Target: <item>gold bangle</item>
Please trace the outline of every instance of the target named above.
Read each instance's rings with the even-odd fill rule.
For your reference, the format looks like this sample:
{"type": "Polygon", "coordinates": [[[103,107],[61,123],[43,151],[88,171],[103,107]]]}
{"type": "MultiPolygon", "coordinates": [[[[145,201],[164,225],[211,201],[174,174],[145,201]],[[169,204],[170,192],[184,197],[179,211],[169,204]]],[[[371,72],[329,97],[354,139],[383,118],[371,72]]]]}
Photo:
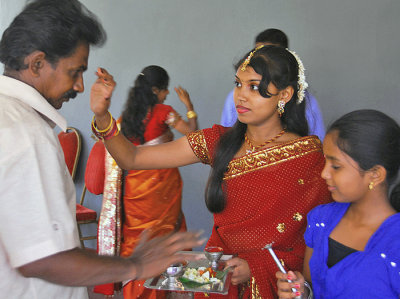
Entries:
{"type": "Polygon", "coordinates": [[[188,111],[186,115],[188,119],[195,118],[197,117],[197,113],[195,111],[191,110],[192,111],[188,111]]]}
{"type": "Polygon", "coordinates": [[[95,122],[95,116],[93,116],[92,123],[92,124],[94,128],[97,132],[102,133],[107,132],[111,127],[113,123],[113,118],[110,112],[108,111],[109,114],[111,119],[110,122],[110,123],[106,129],[102,130],[98,129],[95,122]]]}

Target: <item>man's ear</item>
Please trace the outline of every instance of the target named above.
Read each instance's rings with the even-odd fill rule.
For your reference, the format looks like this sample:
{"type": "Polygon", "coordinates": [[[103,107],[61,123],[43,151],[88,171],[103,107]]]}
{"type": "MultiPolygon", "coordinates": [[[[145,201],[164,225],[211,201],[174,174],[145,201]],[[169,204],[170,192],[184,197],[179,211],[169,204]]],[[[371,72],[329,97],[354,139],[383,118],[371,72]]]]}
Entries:
{"type": "Polygon", "coordinates": [[[294,90],[292,86],[287,86],[287,87],[279,92],[280,94],[280,100],[282,100],[286,103],[289,102],[292,97],[294,93],[294,90]]]}
{"type": "Polygon", "coordinates": [[[156,95],[158,95],[159,91],[160,92],[159,88],[153,86],[152,88],[152,92],[156,95]]]}
{"type": "Polygon", "coordinates": [[[34,51],[29,55],[25,58],[25,62],[28,66],[28,71],[33,75],[31,76],[38,77],[40,74],[40,72],[43,68],[46,62],[45,59],[46,55],[44,52],[40,51],[34,51]]]}

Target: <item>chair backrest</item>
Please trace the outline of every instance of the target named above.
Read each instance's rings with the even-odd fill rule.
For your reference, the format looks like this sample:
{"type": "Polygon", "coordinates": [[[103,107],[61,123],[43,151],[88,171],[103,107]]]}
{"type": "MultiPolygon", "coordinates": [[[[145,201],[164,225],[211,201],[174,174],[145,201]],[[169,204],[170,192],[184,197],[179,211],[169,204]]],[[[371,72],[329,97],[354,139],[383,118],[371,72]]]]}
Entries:
{"type": "Polygon", "coordinates": [[[59,140],[63,150],[64,154],[65,161],[73,180],[75,177],[76,171],[80,156],[81,150],[81,136],[78,130],[72,127],[68,127],[66,132],[60,132],[58,135],[59,140]]]}
{"type": "Polygon", "coordinates": [[[89,154],[88,160],[86,165],[85,176],[85,184],[87,189],[92,193],[96,195],[102,194],[104,189],[105,173],[105,146],[101,141],[97,141],[93,146],[89,154]]]}

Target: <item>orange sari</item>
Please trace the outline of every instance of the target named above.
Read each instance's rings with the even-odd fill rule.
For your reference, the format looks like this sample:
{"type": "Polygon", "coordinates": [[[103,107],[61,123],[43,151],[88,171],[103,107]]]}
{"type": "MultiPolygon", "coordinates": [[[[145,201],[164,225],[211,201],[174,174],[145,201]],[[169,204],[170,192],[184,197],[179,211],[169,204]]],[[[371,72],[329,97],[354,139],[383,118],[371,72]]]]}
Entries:
{"type": "MultiPolygon", "coordinates": [[[[277,266],[267,250],[262,250],[265,245],[274,242],[273,247],[277,256],[284,264],[286,269],[302,271],[305,246],[303,236],[306,226],[306,215],[313,207],[330,201],[330,196],[325,181],[319,176],[325,164],[320,141],[316,136],[307,136],[276,146],[258,151],[232,160],[224,177],[224,188],[226,195],[226,206],[222,212],[214,214],[214,226],[207,246],[221,246],[226,254],[234,254],[247,261],[251,272],[251,277],[248,282],[237,286],[230,286],[228,295],[223,296],[215,294],[210,294],[205,297],[218,298],[277,298],[275,273],[279,270],[277,266]]],[[[203,163],[213,165],[213,158],[219,138],[228,129],[216,124],[213,128],[195,132],[187,135],[190,144],[196,155],[203,163]]],[[[196,298],[204,297],[203,293],[196,293],[196,298]]]]}
{"type": "MultiPolygon", "coordinates": [[[[119,255],[125,257],[131,256],[140,238],[140,234],[146,229],[151,231],[153,237],[162,235],[179,230],[186,230],[186,224],[181,208],[182,187],[183,183],[178,168],[150,170],[132,170],[127,173],[124,179],[123,194],[123,209],[122,240],[118,237],[121,226],[119,208],[120,204],[118,200],[121,195],[122,172],[117,171],[118,167],[110,155],[106,155],[106,167],[108,164],[110,170],[106,172],[105,186],[102,211],[99,223],[98,253],[108,255],[119,255]]],[[[169,128],[179,116],[170,106],[157,104],[146,118],[147,125],[144,136],[146,142],[142,145],[152,145],[164,143],[173,140],[173,135],[169,128]]],[[[123,294],[125,299],[134,298],[165,298],[165,292],[143,288],[144,281],[134,280],[123,282],[123,294]]],[[[114,294],[114,284],[95,286],[95,292],[110,295],[114,294]]],[[[131,140],[135,145],[139,145],[138,140],[131,140]]]]}

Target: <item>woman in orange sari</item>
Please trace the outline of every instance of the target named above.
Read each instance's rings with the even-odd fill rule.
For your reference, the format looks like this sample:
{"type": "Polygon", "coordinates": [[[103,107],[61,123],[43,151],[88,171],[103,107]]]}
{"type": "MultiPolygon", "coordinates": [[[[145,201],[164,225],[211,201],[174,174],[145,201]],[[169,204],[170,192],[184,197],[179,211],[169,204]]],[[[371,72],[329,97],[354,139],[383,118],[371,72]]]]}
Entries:
{"type": "MultiPolygon", "coordinates": [[[[115,240],[110,244],[106,244],[112,231],[109,227],[110,220],[119,221],[113,212],[120,213],[117,209],[120,205],[114,200],[121,195],[121,172],[110,155],[106,155],[106,180],[102,212],[100,218],[98,248],[99,254],[108,254],[109,246],[114,246],[114,255],[119,249],[119,255],[125,257],[130,256],[139,240],[140,234],[146,229],[150,229],[154,236],[163,235],[173,231],[186,230],[185,220],[181,209],[182,181],[178,168],[171,168],[151,170],[131,170],[127,172],[124,178],[122,209],[123,209],[122,238],[119,248],[118,233],[114,234],[115,240]],[[115,201],[110,202],[109,197],[115,201]]],[[[151,65],[143,69],[136,79],[134,85],[130,90],[124,110],[118,122],[124,135],[136,146],[161,144],[173,140],[172,127],[184,135],[197,129],[197,117],[187,91],[181,87],[175,88],[179,98],[186,106],[188,121],[183,120],[180,116],[171,106],[163,104],[168,94],[169,75],[162,67],[151,65]]],[[[165,293],[143,288],[144,281],[130,281],[125,283],[123,288],[124,298],[163,298],[165,293]]],[[[96,287],[95,291],[110,295],[114,293],[111,285],[96,287]]]]}
{"type": "MultiPolygon", "coordinates": [[[[200,162],[210,164],[212,169],[206,191],[206,204],[209,210],[214,213],[214,227],[207,246],[222,246],[224,253],[235,255],[226,264],[234,268],[228,296],[208,295],[213,298],[277,298],[275,275],[278,269],[273,259],[263,247],[273,242],[276,255],[288,268],[301,269],[305,250],[303,235],[306,225],[306,214],[317,205],[331,200],[326,185],[320,176],[324,163],[320,140],[315,136],[308,136],[308,128],[305,116],[304,92],[307,86],[301,61],[295,53],[286,49],[270,46],[260,46],[249,52],[237,65],[234,99],[239,121],[230,129],[217,125],[211,128],[191,133],[173,142],[153,147],[134,147],[112,129],[103,129],[116,127],[108,112],[109,102],[105,98],[110,96],[114,83],[111,75],[104,71],[97,72],[99,77],[92,90],[91,108],[95,115],[92,132],[104,139],[107,148],[123,169],[174,167],[200,162]]],[[[196,293],[197,297],[203,297],[203,293],[196,293]]]]}

